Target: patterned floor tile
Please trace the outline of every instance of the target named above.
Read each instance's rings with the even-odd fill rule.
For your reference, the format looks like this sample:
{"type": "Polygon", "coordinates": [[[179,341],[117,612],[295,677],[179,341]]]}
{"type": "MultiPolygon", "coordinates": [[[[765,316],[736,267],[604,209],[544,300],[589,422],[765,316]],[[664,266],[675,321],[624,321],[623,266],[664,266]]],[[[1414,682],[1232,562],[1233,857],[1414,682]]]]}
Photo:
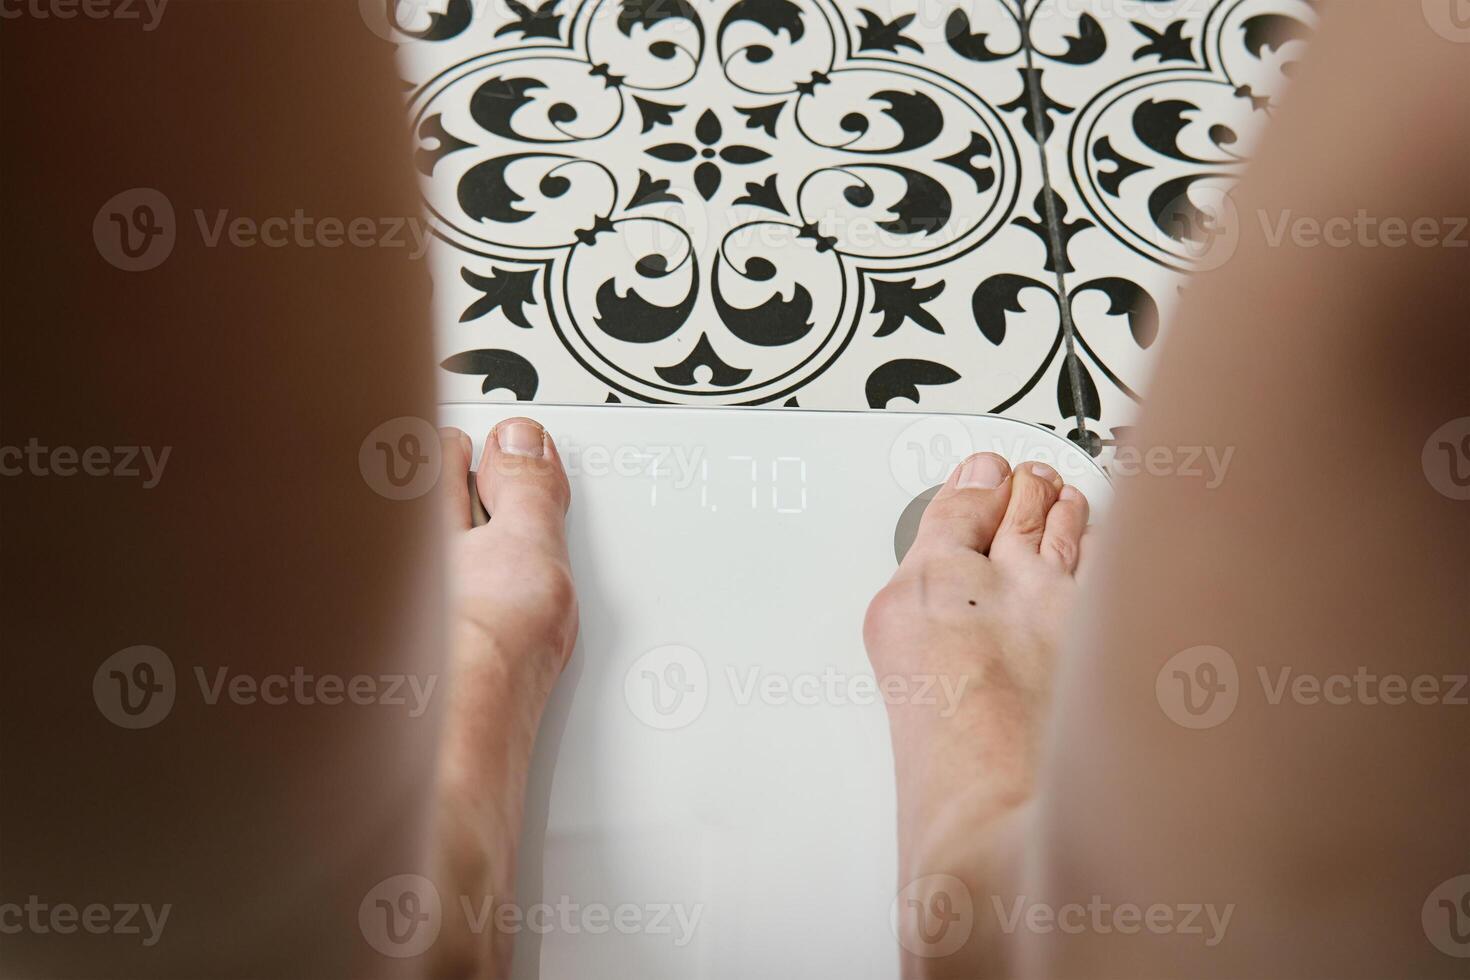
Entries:
{"type": "Polygon", "coordinates": [[[408,82],[426,203],[442,240],[432,255],[445,397],[789,405],[815,408],[1001,411],[1070,429],[1061,311],[1048,241],[1039,148],[1027,127],[1032,120],[1022,9],[1009,0],[987,0],[970,7],[906,0],[838,3],[810,0],[549,0],[539,7],[476,8],[453,0],[440,8],[400,6],[402,70],[408,82]]]}
{"type": "Polygon", "coordinates": [[[1129,423],[1183,271],[1207,262],[1220,217],[1214,213],[1275,105],[1315,19],[1310,0],[630,0],[492,0],[409,0],[395,8],[425,201],[439,237],[432,255],[444,397],[1001,412],[1052,426],[1090,444],[1129,423]]]}
{"type": "Polygon", "coordinates": [[[1240,219],[1227,195],[1278,105],[1317,20],[1309,0],[1042,0],[1030,27],[1039,84],[1048,119],[1047,166],[1066,243],[1065,274],[1080,370],[1080,404],[1104,439],[1132,423],[1160,336],[1177,302],[1183,273],[1215,266],[1229,258],[1240,219]]]}

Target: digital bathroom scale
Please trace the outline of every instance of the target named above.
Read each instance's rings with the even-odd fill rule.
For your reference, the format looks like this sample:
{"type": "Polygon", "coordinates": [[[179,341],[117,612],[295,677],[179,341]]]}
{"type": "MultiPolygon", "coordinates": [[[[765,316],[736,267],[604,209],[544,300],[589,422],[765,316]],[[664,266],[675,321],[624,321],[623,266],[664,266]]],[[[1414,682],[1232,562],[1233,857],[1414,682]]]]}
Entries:
{"type": "MultiPolygon", "coordinates": [[[[531,774],[518,874],[517,906],[550,906],[549,928],[516,934],[515,980],[750,980],[755,977],[896,980],[900,963],[891,910],[898,892],[894,776],[886,713],[861,641],[864,609],[896,569],[904,511],[973,451],[994,450],[1012,462],[1045,460],[1088,496],[1096,518],[1111,496],[1105,474],[1085,452],[1049,429],[1001,417],[749,409],[473,403],[441,405],[441,421],[470,433],[478,462],[489,429],[504,418],[522,414],[540,421],[553,436],[571,478],[570,549],[580,604],[580,637],[542,723],[531,774]]],[[[917,681],[909,693],[944,704],[944,691],[921,692],[917,681]]]]}

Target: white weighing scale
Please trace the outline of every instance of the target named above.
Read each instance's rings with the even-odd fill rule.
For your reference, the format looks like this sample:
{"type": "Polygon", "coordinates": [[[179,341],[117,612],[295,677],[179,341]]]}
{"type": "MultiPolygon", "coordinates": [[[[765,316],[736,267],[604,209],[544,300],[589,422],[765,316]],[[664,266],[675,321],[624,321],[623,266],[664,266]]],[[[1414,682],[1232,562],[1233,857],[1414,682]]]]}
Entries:
{"type": "Polygon", "coordinates": [[[501,419],[523,414],[541,422],[555,439],[571,481],[570,550],[580,603],[580,638],[541,725],[530,781],[515,901],[523,910],[542,903],[549,911],[516,935],[515,980],[897,980],[900,956],[891,913],[898,892],[893,764],[885,709],[860,638],[865,606],[891,576],[923,503],[914,503],[973,451],[995,451],[1011,461],[1044,460],[1087,495],[1097,516],[1111,495],[1105,474],[1084,451],[1049,429],[1002,417],[745,409],[476,403],[441,405],[441,421],[470,433],[478,461],[487,433],[501,419]]]}

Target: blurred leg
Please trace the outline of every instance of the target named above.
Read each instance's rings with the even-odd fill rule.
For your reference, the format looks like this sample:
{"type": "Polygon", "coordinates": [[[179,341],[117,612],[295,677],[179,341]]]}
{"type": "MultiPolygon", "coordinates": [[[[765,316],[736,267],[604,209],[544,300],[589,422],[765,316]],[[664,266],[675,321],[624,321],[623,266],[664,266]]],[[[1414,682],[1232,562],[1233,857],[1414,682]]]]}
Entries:
{"type": "Polygon", "coordinates": [[[155,487],[125,476],[11,475],[0,481],[3,659],[0,668],[3,854],[0,902],[141,903],[172,907],[159,941],[147,947],[134,935],[24,931],[1,937],[0,973],[25,977],[371,977],[416,970],[416,961],[382,957],[359,929],[359,903],[381,878],[425,871],[440,699],[432,692],[421,715],[405,682],[406,704],[320,704],[331,688],[286,694],[286,704],[240,703],[232,678],[408,675],[422,690],[445,669],[440,522],[435,494],[397,502],[375,491],[359,470],[359,448],[370,430],[399,415],[432,418],[432,355],[427,320],[427,274],[404,247],[298,245],[290,219],[402,219],[419,213],[391,47],[366,30],[353,2],[173,2],[152,32],[133,21],[18,17],[2,27],[4,324],[0,336],[0,446],[143,447],[170,451],[155,487]],[[93,239],[94,215],[116,192],[154,187],[173,203],[177,239],[171,255],[151,272],[123,272],[105,261],[93,239]],[[125,731],[93,703],[93,674],[111,653],[140,643],[162,649],[177,675],[174,708],[156,727],[125,731]],[[282,246],[230,244],[229,221],[249,217],[282,246]]]}
{"type": "MultiPolygon", "coordinates": [[[[1470,630],[1470,521],[1449,487],[1470,473],[1466,379],[1470,364],[1465,220],[1470,207],[1470,49],[1434,32],[1416,5],[1332,4],[1294,90],[1235,199],[1242,240],[1231,262],[1194,283],[1162,361],[1138,439],[1140,449],[1205,447],[1232,461],[1222,483],[1175,474],[1124,481],[1099,548],[1089,540],[1082,625],[1058,658],[1055,687],[1033,695],[1051,708],[1032,794],[1028,715],[972,702],[968,709],[991,723],[957,751],[897,753],[901,822],[910,829],[905,867],[917,906],[943,917],[918,924],[965,929],[961,942],[905,960],[911,977],[1462,977],[1464,961],[1437,947],[1467,935],[1470,869],[1470,793],[1461,748],[1470,742],[1464,638],[1470,630]],[[1366,233],[1349,248],[1270,243],[1265,231],[1290,218],[1356,220],[1360,212],[1404,230],[1430,218],[1436,241],[1390,246],[1366,233]],[[1175,702],[1181,673],[1193,708],[1236,696],[1234,712],[1197,721],[1175,702]],[[1461,436],[1437,447],[1431,435],[1458,418],[1461,436]],[[1229,660],[1194,661],[1199,647],[1218,647],[1229,660]]],[[[898,643],[929,654],[935,615],[917,604],[898,643]]],[[[968,663],[978,665],[1009,627],[972,633],[968,663]]],[[[1053,614],[1040,603],[1012,608],[1041,630],[1053,614]]]]}

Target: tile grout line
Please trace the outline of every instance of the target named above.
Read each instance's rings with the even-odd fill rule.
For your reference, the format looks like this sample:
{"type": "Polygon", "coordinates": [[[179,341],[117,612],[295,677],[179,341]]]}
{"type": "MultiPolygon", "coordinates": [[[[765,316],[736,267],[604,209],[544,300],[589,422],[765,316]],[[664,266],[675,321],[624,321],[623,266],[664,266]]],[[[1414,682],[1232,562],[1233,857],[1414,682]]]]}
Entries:
{"type": "Polygon", "coordinates": [[[1030,32],[1034,15],[1047,0],[1038,0],[1030,13],[1025,12],[1023,0],[1022,40],[1026,63],[1026,81],[1033,119],[1034,131],[1031,136],[1036,141],[1043,184],[1043,207],[1050,246],[1056,267],[1057,299],[1062,325],[1068,373],[1073,395],[1074,415],[1081,447],[1091,455],[1082,396],[1080,364],[1075,351],[1074,328],[1066,285],[1064,267],[1066,256],[1050,173],[1046,144],[1051,133],[1046,132],[1048,121],[1044,111],[1043,94],[1035,64],[1030,32]]]}

